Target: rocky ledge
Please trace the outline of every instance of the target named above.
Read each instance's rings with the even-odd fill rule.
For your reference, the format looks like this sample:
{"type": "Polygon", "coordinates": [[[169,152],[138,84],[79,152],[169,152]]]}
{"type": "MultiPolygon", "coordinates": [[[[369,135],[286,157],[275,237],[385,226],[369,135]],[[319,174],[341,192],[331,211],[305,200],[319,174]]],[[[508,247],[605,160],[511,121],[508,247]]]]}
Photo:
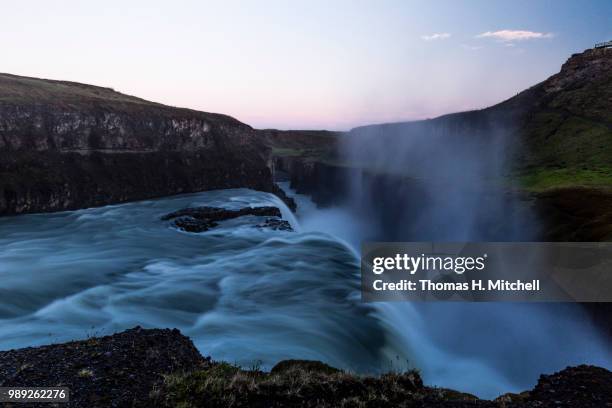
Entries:
{"type": "Polygon", "coordinates": [[[201,206],[203,207],[187,208],[165,215],[160,219],[164,221],[172,220],[175,227],[183,231],[196,233],[208,231],[210,229],[218,226],[218,222],[248,215],[257,216],[276,217],[266,219],[263,223],[257,224],[256,227],[261,228],[268,228],[278,230],[293,231],[288,221],[282,220],[282,216],[280,210],[276,207],[267,206],[257,207],[247,207],[236,210],[232,210],[216,207],[201,206]]]}
{"type": "MultiPolygon", "coordinates": [[[[425,386],[418,372],[390,373],[376,377],[357,376],[315,361],[287,360],[279,362],[269,373],[256,368],[245,370],[230,364],[212,361],[201,356],[191,341],[177,330],[147,330],[137,327],[114,335],[60,344],[0,352],[0,386],[61,386],[70,388],[70,403],[61,406],[74,407],[337,407],[493,407],[501,408],[522,407],[606,407],[612,405],[612,373],[606,369],[590,366],[569,367],[553,375],[542,375],[533,390],[517,394],[506,394],[493,401],[481,400],[472,395],[452,390],[425,386]]],[[[19,408],[28,406],[20,403],[19,408]]]]}

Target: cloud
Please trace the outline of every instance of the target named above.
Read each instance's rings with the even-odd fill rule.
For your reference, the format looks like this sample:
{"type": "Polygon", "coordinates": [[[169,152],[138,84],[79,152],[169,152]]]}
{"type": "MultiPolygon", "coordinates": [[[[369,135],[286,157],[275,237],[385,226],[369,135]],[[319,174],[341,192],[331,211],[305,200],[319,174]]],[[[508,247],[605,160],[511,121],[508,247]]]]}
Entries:
{"type": "Polygon", "coordinates": [[[422,39],[426,41],[439,40],[447,39],[447,38],[451,37],[451,34],[449,33],[436,33],[429,35],[425,35],[421,36],[422,39]]]}
{"type": "Polygon", "coordinates": [[[491,38],[506,42],[515,41],[520,41],[536,39],[552,38],[554,35],[551,33],[546,33],[530,31],[522,30],[500,30],[494,32],[488,31],[477,35],[476,38],[491,38]]]}

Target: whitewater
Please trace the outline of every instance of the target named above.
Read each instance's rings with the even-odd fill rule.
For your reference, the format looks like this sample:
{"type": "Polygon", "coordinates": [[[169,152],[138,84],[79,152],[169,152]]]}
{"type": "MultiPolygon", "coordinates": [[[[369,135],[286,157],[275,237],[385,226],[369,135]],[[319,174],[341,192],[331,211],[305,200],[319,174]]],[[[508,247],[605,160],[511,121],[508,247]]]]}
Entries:
{"type": "Polygon", "coordinates": [[[359,249],[362,229],[350,215],[338,209],[317,209],[306,197],[294,194],[299,206],[296,218],[275,195],[244,189],[214,191],[61,213],[28,215],[0,218],[0,349],[5,350],[105,335],[139,325],[146,328],[175,327],[191,338],[203,355],[248,367],[257,366],[267,370],[282,359],[316,359],[357,373],[372,374],[417,367],[428,384],[466,391],[487,398],[532,387],[539,374],[554,371],[569,365],[587,363],[610,367],[612,359],[608,345],[602,340],[577,307],[513,304],[421,304],[361,303],[359,291],[359,249]],[[182,208],[204,205],[236,209],[248,206],[277,206],[296,232],[254,228],[262,220],[251,215],[226,221],[208,232],[197,234],[178,231],[160,216],[182,208]]]}

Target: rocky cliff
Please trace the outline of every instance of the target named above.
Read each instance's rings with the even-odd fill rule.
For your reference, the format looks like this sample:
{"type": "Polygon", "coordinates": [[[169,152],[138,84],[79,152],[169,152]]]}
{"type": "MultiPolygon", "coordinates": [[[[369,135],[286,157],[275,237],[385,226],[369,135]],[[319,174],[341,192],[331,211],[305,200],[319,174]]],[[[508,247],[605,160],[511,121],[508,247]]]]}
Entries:
{"type": "Polygon", "coordinates": [[[70,82],[47,80],[0,74],[0,215],[63,210],[219,188],[247,187],[272,192],[274,188],[266,161],[268,149],[253,128],[228,116],[170,107],[121,94],[110,89],[70,82]]]}

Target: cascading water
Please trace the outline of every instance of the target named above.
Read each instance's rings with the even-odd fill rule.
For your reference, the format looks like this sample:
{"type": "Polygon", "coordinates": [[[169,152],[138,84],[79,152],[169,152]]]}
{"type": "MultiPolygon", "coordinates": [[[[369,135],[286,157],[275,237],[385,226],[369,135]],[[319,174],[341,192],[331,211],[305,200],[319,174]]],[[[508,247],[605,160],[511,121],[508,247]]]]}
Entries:
{"type": "MultiPolygon", "coordinates": [[[[372,303],[369,316],[375,318],[384,333],[384,344],[380,350],[381,362],[392,362],[394,369],[419,368],[426,383],[470,392],[483,398],[493,398],[507,392],[519,392],[533,387],[540,374],[554,372],[569,365],[594,364],[606,367],[612,367],[612,355],[609,342],[600,336],[581,309],[574,305],[550,304],[489,303],[372,303]]],[[[360,242],[373,236],[380,237],[370,224],[371,218],[355,216],[356,209],[348,207],[325,209],[318,209],[304,196],[293,193],[298,202],[298,214],[304,230],[323,230],[354,246],[354,252],[358,255],[360,242]],[[339,220],[349,220],[343,225],[339,220]],[[327,222],[331,217],[335,223],[327,222]]],[[[287,191],[291,191],[287,183],[281,186],[287,191]]]]}
{"type": "Polygon", "coordinates": [[[176,327],[192,338],[203,354],[249,367],[258,363],[265,369],[286,358],[315,359],[357,372],[373,373],[410,366],[421,369],[428,384],[456,388],[487,397],[531,387],[539,374],[569,364],[589,362],[609,367],[610,354],[591,329],[569,317],[538,315],[528,306],[468,305],[459,310],[439,305],[362,304],[359,299],[359,268],[356,245],[372,232],[344,208],[318,210],[304,196],[299,196],[298,221],[278,199],[270,194],[241,189],[206,192],[157,200],[60,213],[0,218],[0,349],[30,346],[107,334],[138,325],[146,327],[176,327]],[[254,228],[262,219],[250,216],[232,219],[205,233],[194,234],[177,231],[159,217],[177,209],[201,205],[218,206],[234,209],[250,205],[277,205],[298,232],[276,231],[254,228]],[[563,338],[562,346],[551,347],[563,338]]]}
{"type": "Polygon", "coordinates": [[[300,232],[298,223],[286,206],[274,195],[244,189],[207,192],[163,199],[61,213],[0,218],[0,349],[16,348],[107,334],[138,325],[146,327],[176,327],[192,338],[202,353],[217,359],[249,366],[260,362],[265,369],[284,359],[316,359],[359,372],[378,371],[384,339],[383,326],[370,314],[371,308],[358,302],[358,261],[354,254],[335,237],[319,232],[300,232]],[[262,221],[261,217],[247,216],[226,221],[210,231],[198,234],[180,232],[159,218],[163,215],[182,208],[201,205],[216,206],[234,209],[250,206],[276,205],[298,232],[273,231],[254,227],[262,221]]]}
{"type": "MultiPolygon", "coordinates": [[[[352,132],[342,139],[341,159],[367,168],[348,180],[350,195],[336,212],[345,212],[352,223],[348,231],[336,233],[350,236],[353,243],[370,240],[387,241],[532,241],[538,236],[537,219],[526,203],[511,193],[506,176],[509,159],[514,152],[516,141],[511,139],[507,120],[504,125],[490,117],[466,119],[456,115],[432,121],[367,127],[352,132]]],[[[533,386],[539,374],[556,371],[566,366],[589,362],[607,367],[612,365],[610,341],[599,334],[579,306],[568,304],[375,303],[372,315],[385,327],[387,359],[395,357],[419,368],[428,383],[467,391],[485,397],[493,397],[505,392],[523,390],[533,386]]]]}

